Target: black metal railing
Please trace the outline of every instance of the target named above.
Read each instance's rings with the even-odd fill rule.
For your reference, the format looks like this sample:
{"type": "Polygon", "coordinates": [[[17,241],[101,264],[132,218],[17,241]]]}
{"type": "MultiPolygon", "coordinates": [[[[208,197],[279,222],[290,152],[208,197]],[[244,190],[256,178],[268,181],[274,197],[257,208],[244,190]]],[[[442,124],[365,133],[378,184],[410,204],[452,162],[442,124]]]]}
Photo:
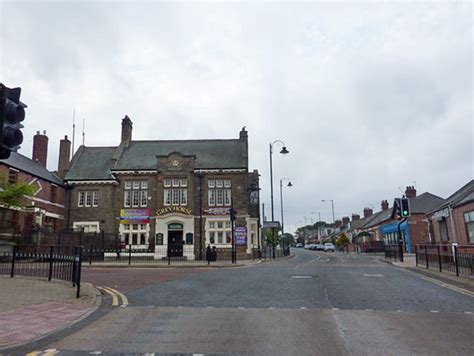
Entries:
{"type": "Polygon", "coordinates": [[[460,274],[467,275],[474,275],[474,246],[453,245],[441,244],[421,244],[415,246],[416,265],[428,269],[436,269],[441,272],[446,271],[452,272],[459,276],[460,274]]]}
{"type": "Polygon", "coordinates": [[[404,256],[403,245],[399,244],[387,244],[385,245],[384,246],[385,258],[391,260],[403,262],[404,260],[404,256]]]}
{"type": "Polygon", "coordinates": [[[29,276],[43,278],[47,278],[49,282],[53,279],[57,279],[71,282],[73,286],[77,288],[76,295],[79,299],[80,291],[81,273],[82,251],[82,246],[34,245],[0,244],[0,274],[8,275],[13,278],[16,275],[29,276]]]}
{"type": "MultiPolygon", "coordinates": [[[[232,248],[229,247],[207,248],[200,249],[193,246],[185,245],[178,246],[170,245],[157,246],[153,248],[142,249],[136,248],[130,245],[125,247],[118,247],[106,249],[98,248],[93,245],[83,247],[83,260],[84,264],[93,266],[122,265],[172,265],[195,264],[205,264],[209,265],[214,263],[225,264],[232,264],[232,248]]],[[[236,250],[236,262],[244,260],[252,260],[281,258],[290,255],[290,247],[283,248],[267,246],[260,248],[252,248],[249,254],[246,248],[236,250]]]]}

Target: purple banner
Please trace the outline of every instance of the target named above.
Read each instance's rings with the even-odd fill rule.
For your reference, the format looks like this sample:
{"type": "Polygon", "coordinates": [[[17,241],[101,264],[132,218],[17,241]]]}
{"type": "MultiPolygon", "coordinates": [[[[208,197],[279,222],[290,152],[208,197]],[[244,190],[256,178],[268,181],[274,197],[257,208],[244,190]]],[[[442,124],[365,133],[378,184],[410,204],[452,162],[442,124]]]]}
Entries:
{"type": "Polygon", "coordinates": [[[247,244],[247,231],[246,227],[235,227],[235,244],[239,246],[246,246],[247,244]]]}

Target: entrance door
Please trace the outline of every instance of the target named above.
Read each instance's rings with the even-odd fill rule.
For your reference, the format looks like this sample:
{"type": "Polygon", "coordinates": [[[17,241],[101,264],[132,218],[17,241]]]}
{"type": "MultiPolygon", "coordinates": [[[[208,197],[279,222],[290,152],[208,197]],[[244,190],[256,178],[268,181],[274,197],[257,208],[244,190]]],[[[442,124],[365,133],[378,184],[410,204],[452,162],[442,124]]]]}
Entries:
{"type": "MultiPolygon", "coordinates": [[[[183,230],[176,230],[172,229],[172,227],[170,224],[168,231],[168,252],[170,257],[182,257],[183,255],[183,230]]],[[[179,225],[177,224],[171,224],[174,225],[179,225]]]]}

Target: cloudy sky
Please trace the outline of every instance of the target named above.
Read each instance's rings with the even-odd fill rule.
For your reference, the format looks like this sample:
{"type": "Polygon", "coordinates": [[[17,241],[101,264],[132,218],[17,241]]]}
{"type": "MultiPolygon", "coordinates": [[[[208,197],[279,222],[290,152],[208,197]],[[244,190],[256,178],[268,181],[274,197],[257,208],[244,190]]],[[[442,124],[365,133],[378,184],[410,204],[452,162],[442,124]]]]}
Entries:
{"type": "Polygon", "coordinates": [[[314,219],[332,220],[331,205],[320,200],[333,198],[337,217],[361,212],[366,205],[379,210],[381,200],[397,197],[406,185],[416,185],[419,193],[427,191],[445,198],[473,177],[473,10],[471,1],[413,2],[402,1],[338,2],[209,2],[15,1],[0,0],[0,81],[11,87],[22,86],[22,99],[28,106],[21,153],[31,157],[32,137],[37,130],[46,130],[50,140],[48,169],[57,169],[58,141],[66,134],[71,138],[73,109],[76,113],[76,149],[81,140],[82,121],[85,117],[85,143],[90,146],[117,145],[120,139],[120,121],[126,113],[134,123],[133,139],[237,138],[242,125],[249,131],[250,168],[261,171],[262,198],[270,217],[269,160],[269,142],[283,140],[291,154],[284,157],[277,152],[282,148],[277,142],[274,156],[275,216],[280,217],[279,178],[290,177],[294,187],[284,189],[286,230],[314,219]]]}

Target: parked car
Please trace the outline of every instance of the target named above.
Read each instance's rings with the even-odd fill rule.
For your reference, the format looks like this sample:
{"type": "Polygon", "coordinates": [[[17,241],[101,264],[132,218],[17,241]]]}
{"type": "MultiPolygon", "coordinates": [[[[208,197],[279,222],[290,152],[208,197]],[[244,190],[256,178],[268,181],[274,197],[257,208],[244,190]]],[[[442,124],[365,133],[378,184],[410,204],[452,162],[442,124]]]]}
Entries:
{"type": "Polygon", "coordinates": [[[309,249],[311,245],[312,244],[306,244],[305,246],[304,244],[304,249],[309,249]]]}
{"type": "Polygon", "coordinates": [[[325,243],[324,246],[324,251],[330,251],[334,252],[335,250],[335,246],[331,243],[325,243]]]}
{"type": "Polygon", "coordinates": [[[315,249],[318,251],[324,251],[325,247],[324,244],[317,244],[315,249]]]}
{"type": "Polygon", "coordinates": [[[303,246],[303,244],[301,243],[297,243],[295,247],[300,248],[304,247],[303,246]]]}

